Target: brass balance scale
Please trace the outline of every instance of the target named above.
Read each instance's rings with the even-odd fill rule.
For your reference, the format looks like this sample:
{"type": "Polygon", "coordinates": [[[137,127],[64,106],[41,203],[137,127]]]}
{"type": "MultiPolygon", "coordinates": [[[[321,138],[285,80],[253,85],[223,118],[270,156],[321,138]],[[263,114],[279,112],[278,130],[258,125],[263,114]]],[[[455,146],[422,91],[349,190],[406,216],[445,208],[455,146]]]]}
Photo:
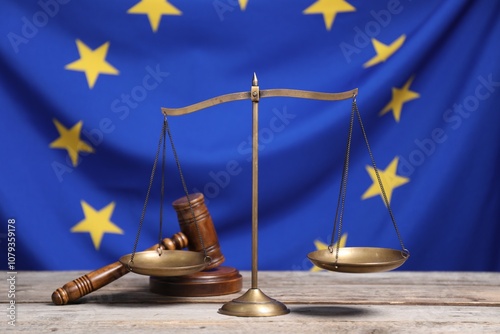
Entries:
{"type": "MultiPolygon", "coordinates": [[[[180,250],[164,250],[160,248],[136,253],[137,245],[156,167],[158,162],[160,147],[163,145],[161,201],[163,203],[164,185],[166,132],[168,134],[184,190],[192,216],[195,217],[168,124],[167,117],[184,115],[223,103],[240,100],[251,100],[252,104],[252,255],[251,288],[241,296],[225,304],[219,309],[219,313],[232,316],[254,317],[275,316],[289,313],[289,309],[282,303],[264,294],[258,287],[258,127],[258,106],[261,98],[274,97],[289,97],[318,100],[335,101],[352,99],[352,107],[343,169],[331,243],[328,249],[311,252],[307,256],[313,264],[328,271],[353,273],[366,273],[392,270],[402,265],[409,258],[409,252],[404,246],[372,154],[356,102],[357,89],[339,93],[327,93],[287,89],[276,89],[260,90],[256,75],[254,74],[250,91],[234,93],[223,95],[181,108],[161,108],[164,117],[164,121],[155,161],[134,247],[132,253],[122,257],[119,261],[131,271],[138,274],[162,277],[189,275],[200,271],[210,266],[212,259],[207,253],[196,220],[194,220],[202,248],[201,252],[180,250]],[[342,229],[353,124],[355,116],[357,117],[385,203],[401,246],[401,250],[370,247],[340,247],[340,238],[342,229]]],[[[160,211],[160,231],[159,236],[161,245],[162,215],[160,211]]]]}

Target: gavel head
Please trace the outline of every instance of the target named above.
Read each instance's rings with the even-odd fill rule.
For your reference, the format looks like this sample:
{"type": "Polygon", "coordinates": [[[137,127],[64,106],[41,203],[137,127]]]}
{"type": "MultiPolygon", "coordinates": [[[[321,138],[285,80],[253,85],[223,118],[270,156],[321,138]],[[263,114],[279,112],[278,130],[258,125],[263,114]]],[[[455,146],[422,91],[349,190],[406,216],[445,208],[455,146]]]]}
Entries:
{"type": "Polygon", "coordinates": [[[206,255],[211,258],[211,262],[205,269],[211,269],[216,267],[223,263],[225,259],[221,252],[219,242],[213,222],[209,212],[205,204],[203,194],[199,193],[195,193],[180,198],[174,201],[172,205],[177,213],[178,220],[181,231],[188,239],[188,250],[200,252],[206,251],[206,255]]]}

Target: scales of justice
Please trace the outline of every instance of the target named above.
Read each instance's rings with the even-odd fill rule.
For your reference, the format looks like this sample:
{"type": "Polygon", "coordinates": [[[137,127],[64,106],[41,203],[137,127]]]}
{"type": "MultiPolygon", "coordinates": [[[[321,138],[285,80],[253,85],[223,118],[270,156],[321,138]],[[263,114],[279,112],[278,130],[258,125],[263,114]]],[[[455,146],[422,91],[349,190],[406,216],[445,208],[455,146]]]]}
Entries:
{"type": "Polygon", "coordinates": [[[260,99],[271,97],[288,97],[317,100],[334,101],[353,99],[346,148],[331,242],[327,249],[315,251],[308,254],[309,260],[318,267],[332,272],[367,273],[393,270],[402,265],[409,257],[409,251],[405,248],[373,157],[356,102],[358,89],[337,93],[328,93],[288,89],[274,89],[260,90],[257,78],[254,72],[250,91],[226,94],[181,108],[161,108],[164,118],[163,125],[147,192],[132,253],[121,257],[119,261],[83,276],[57,289],[52,295],[53,302],[59,306],[75,300],[113,281],[129,272],[150,276],[150,290],[156,293],[178,296],[200,296],[219,295],[235,293],[241,291],[242,281],[241,276],[236,269],[219,265],[224,261],[210,214],[204,203],[202,194],[189,194],[187,189],[166,116],[181,116],[220,104],[240,100],[252,100],[252,242],[251,287],[241,296],[223,305],[218,312],[225,315],[247,317],[260,317],[284,315],[290,312],[284,304],[268,296],[258,288],[258,282],[258,108],[260,99]],[[400,250],[386,248],[366,247],[340,247],[340,240],[343,223],[343,219],[354,118],[357,118],[387,209],[401,247],[400,250]],[[179,221],[181,232],[162,240],[162,225],[165,173],[165,158],[167,133],[169,138],[185,196],[173,202],[179,221]],[[160,215],[158,244],[143,252],[136,252],[156,169],[159,162],[160,150],[162,153],[160,215]]]}

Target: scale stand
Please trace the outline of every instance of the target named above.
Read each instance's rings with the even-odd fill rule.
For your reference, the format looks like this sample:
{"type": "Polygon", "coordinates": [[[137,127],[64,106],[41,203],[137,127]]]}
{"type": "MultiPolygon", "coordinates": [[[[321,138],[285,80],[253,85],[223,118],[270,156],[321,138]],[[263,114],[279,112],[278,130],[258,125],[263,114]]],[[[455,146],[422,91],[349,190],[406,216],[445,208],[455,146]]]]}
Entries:
{"type": "Polygon", "coordinates": [[[260,98],[273,97],[289,97],[319,100],[335,101],[342,100],[351,99],[357,95],[359,89],[354,89],[349,91],[338,93],[325,93],[309,91],[286,89],[279,89],[259,90],[258,81],[254,72],[252,83],[251,90],[246,92],[233,93],[219,96],[188,106],[181,108],[161,108],[162,112],[165,116],[178,116],[187,114],[220,104],[233,101],[242,100],[252,100],[252,259],[251,288],[241,296],[225,304],[219,309],[219,313],[226,315],[246,317],[259,317],[285,315],[291,311],[282,303],[269,297],[258,288],[258,272],[257,268],[258,264],[258,105],[260,98]]]}

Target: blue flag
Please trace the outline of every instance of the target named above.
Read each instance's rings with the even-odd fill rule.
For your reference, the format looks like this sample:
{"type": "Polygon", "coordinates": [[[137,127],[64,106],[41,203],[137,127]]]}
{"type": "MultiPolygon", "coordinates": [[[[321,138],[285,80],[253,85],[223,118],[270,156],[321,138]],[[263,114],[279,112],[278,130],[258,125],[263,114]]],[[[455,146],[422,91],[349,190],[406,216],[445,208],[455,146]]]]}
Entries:
{"type": "MultiPolygon", "coordinates": [[[[92,270],[113,262],[133,250],[163,122],[162,107],[179,108],[227,93],[250,91],[254,71],[261,89],[287,88],[332,93],[358,88],[357,103],[389,205],[387,207],[359,125],[354,122],[342,230],[333,229],[344,160],[352,100],[324,101],[288,98],[261,99],[259,106],[258,270],[318,270],[307,258],[307,253],[329,247],[333,234],[342,247],[402,247],[388,211],[392,210],[402,242],[412,255],[400,270],[500,271],[500,87],[500,2],[484,0],[435,1],[431,4],[408,0],[336,0],[264,1],[254,0],[172,1],[160,0],[83,1],[57,0],[21,1],[9,0],[2,3],[0,55],[1,151],[0,176],[0,235],[3,269],[28,270],[92,270]]],[[[228,265],[244,271],[251,268],[252,174],[252,106],[249,100],[218,105],[187,115],[167,117],[188,193],[203,193],[228,265]]],[[[185,195],[172,150],[167,142],[163,238],[180,231],[176,213],[170,203],[185,195]]],[[[160,214],[160,170],[156,172],[137,249],[144,250],[158,241],[160,214]]]]}

